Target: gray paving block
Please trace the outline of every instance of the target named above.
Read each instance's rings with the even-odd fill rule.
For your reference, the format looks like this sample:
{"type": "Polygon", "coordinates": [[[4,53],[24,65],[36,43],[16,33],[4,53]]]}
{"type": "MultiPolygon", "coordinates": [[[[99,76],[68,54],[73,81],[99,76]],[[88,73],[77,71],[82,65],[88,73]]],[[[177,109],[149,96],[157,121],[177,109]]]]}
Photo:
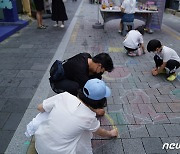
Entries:
{"type": "Polygon", "coordinates": [[[113,97],[112,98],[111,96],[107,98],[107,104],[114,104],[113,97]]]}
{"type": "Polygon", "coordinates": [[[36,90],[35,88],[27,88],[21,87],[23,88],[19,87],[16,88],[12,87],[8,87],[2,95],[4,98],[32,98],[32,97],[36,90]]]}
{"type": "Polygon", "coordinates": [[[155,95],[155,96],[158,101],[158,102],[163,103],[168,103],[172,102],[172,99],[168,96],[170,95],[155,95]]]}
{"type": "Polygon", "coordinates": [[[166,85],[162,87],[157,88],[159,89],[157,90],[161,93],[159,94],[165,95],[167,95],[165,94],[169,95],[171,91],[172,90],[176,88],[172,85],[166,85]]]}
{"type": "Polygon", "coordinates": [[[0,98],[0,112],[2,108],[7,100],[7,98],[0,98]]]}
{"type": "MultiPolygon", "coordinates": [[[[3,129],[2,128],[9,117],[10,115],[10,113],[0,112],[0,129],[3,129]]],[[[1,131],[2,130],[0,130],[0,131],[1,131]]]]}
{"type": "Polygon", "coordinates": [[[15,68],[15,64],[9,63],[5,65],[4,66],[1,62],[0,69],[0,70],[7,69],[14,69],[15,68]]]}
{"type": "Polygon", "coordinates": [[[135,121],[134,115],[132,113],[121,112],[121,114],[119,116],[117,116],[118,117],[118,120],[120,124],[135,124],[136,122],[135,121]],[[123,116],[123,119],[122,119],[123,116]],[[122,121],[123,120],[123,121],[122,121]]]}
{"type": "Polygon", "coordinates": [[[157,113],[159,113],[164,112],[162,113],[167,112],[172,112],[168,105],[166,104],[168,103],[155,103],[157,104],[153,104],[153,106],[155,109],[157,113]]]}
{"type": "MultiPolygon", "coordinates": [[[[147,88],[143,91],[145,91],[147,95],[160,95],[159,91],[157,89],[153,88],[147,88]]],[[[148,82],[148,84],[149,84],[149,83],[148,82]]]]}
{"type": "Polygon", "coordinates": [[[180,112],[180,103],[179,102],[177,103],[168,103],[168,105],[173,112],[180,112]]]}
{"type": "Polygon", "coordinates": [[[170,94],[169,97],[171,98],[173,103],[177,103],[180,102],[180,96],[178,92],[176,95],[174,95],[170,94]]]}
{"type": "Polygon", "coordinates": [[[161,124],[166,123],[170,123],[170,122],[165,113],[156,113],[154,114],[150,114],[150,116],[154,124],[161,124]]]}
{"type": "Polygon", "coordinates": [[[19,70],[3,70],[0,72],[0,76],[7,77],[12,77],[10,78],[15,77],[16,77],[19,72],[19,70]]]}
{"type": "Polygon", "coordinates": [[[145,154],[145,152],[141,139],[136,139],[138,138],[134,139],[122,139],[122,141],[124,149],[125,154],[145,154]]]}
{"type": "Polygon", "coordinates": [[[30,60],[27,62],[32,63],[38,63],[36,62],[43,64],[49,64],[51,61],[51,57],[43,58],[37,57],[33,57],[31,58],[27,58],[30,60]]]}
{"type": "Polygon", "coordinates": [[[164,127],[167,133],[170,137],[179,137],[180,135],[179,131],[180,133],[180,124],[163,124],[164,127]]]}
{"type": "Polygon", "coordinates": [[[146,125],[146,127],[150,135],[150,137],[168,137],[168,136],[163,126],[164,125],[155,125],[151,124],[153,125],[146,125]]]}
{"type": "Polygon", "coordinates": [[[132,88],[137,88],[135,83],[122,83],[123,86],[125,90],[134,89],[132,88]]]}
{"type": "Polygon", "coordinates": [[[12,113],[9,117],[2,129],[4,131],[15,131],[24,114],[25,113],[12,113]]]}
{"type": "Polygon", "coordinates": [[[39,84],[41,79],[37,78],[24,78],[19,85],[19,87],[28,87],[37,88],[39,84]]]}
{"type": "Polygon", "coordinates": [[[34,63],[30,69],[33,70],[44,70],[45,72],[46,68],[47,70],[48,64],[47,65],[38,63],[35,63],[35,65],[34,63]]]}
{"type": "Polygon", "coordinates": [[[42,77],[44,73],[44,71],[34,70],[20,70],[18,74],[17,73],[17,77],[22,77],[29,78],[27,77],[32,78],[33,77],[42,78],[42,77]]]}
{"type": "Polygon", "coordinates": [[[37,58],[35,57],[40,58],[49,58],[54,56],[50,53],[41,53],[37,52],[33,54],[26,54],[25,57],[29,57],[30,58],[34,57],[37,58]]]}
{"type": "Polygon", "coordinates": [[[8,99],[8,100],[4,105],[2,108],[3,113],[4,112],[11,113],[13,112],[14,113],[24,113],[24,112],[27,108],[29,104],[31,99],[14,98],[12,99],[8,99]]]}
{"type": "Polygon", "coordinates": [[[108,112],[117,111],[121,110],[122,108],[122,104],[116,105],[118,104],[111,105],[109,104],[107,108],[108,112]]]}
{"type": "Polygon", "coordinates": [[[153,121],[152,120],[149,114],[132,114],[134,115],[135,123],[139,125],[144,124],[152,124],[153,121]]]}
{"type": "Polygon", "coordinates": [[[143,114],[149,114],[147,113],[152,114],[156,114],[156,112],[153,106],[151,105],[153,104],[138,104],[139,109],[142,115],[143,114]]]}
{"type": "Polygon", "coordinates": [[[114,154],[124,154],[121,140],[119,139],[111,139],[113,140],[109,140],[109,142],[106,142],[108,143],[104,145],[103,148],[103,154],[111,154],[109,153],[114,154]]]}
{"type": "MultiPolygon", "coordinates": [[[[33,62],[29,61],[31,62],[28,61],[26,62],[22,64],[23,63],[17,64],[14,66],[14,69],[19,70],[27,70],[31,69],[32,65],[33,67],[33,62]]],[[[29,58],[28,57],[28,59],[29,59],[29,58]]]]}
{"type": "Polygon", "coordinates": [[[14,131],[2,131],[1,129],[0,134],[0,153],[4,153],[4,152],[6,149],[8,145],[8,144],[10,141],[14,133],[14,131]]]}
{"type": "Polygon", "coordinates": [[[113,97],[115,96],[112,97],[113,99],[114,104],[123,104],[123,101],[121,97],[119,96],[117,96],[113,97]]]}
{"type": "Polygon", "coordinates": [[[103,146],[104,146],[110,141],[108,140],[96,140],[92,139],[91,141],[93,150],[93,153],[98,154],[103,154],[103,146]]]}
{"type": "Polygon", "coordinates": [[[166,150],[162,149],[162,143],[160,138],[142,138],[143,146],[144,144],[145,152],[148,154],[153,154],[151,153],[156,154],[161,154],[166,153],[166,150]]]}
{"type": "Polygon", "coordinates": [[[146,125],[128,125],[128,126],[130,133],[131,138],[138,138],[145,137],[149,137],[148,131],[147,130],[145,126],[146,125]]]}
{"type": "Polygon", "coordinates": [[[119,136],[118,138],[130,138],[129,129],[128,131],[128,126],[126,125],[117,125],[116,127],[118,128],[119,136]]]}
{"type": "Polygon", "coordinates": [[[175,123],[179,124],[180,122],[180,113],[166,113],[167,116],[171,123],[175,123]]]}
{"type": "Polygon", "coordinates": [[[4,77],[3,83],[2,81],[0,84],[0,86],[3,87],[18,87],[20,83],[22,80],[22,78],[8,77],[4,77]]]}
{"type": "Polygon", "coordinates": [[[148,83],[144,83],[140,82],[142,83],[136,82],[138,83],[135,83],[137,88],[140,89],[145,89],[149,88],[149,84],[148,83]]]}

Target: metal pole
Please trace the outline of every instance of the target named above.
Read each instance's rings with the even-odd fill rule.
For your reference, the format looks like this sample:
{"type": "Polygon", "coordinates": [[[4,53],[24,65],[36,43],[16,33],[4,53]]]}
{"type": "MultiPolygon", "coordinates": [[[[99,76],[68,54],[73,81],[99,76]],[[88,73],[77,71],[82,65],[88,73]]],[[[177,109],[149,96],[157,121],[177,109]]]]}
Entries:
{"type": "Polygon", "coordinates": [[[98,8],[98,18],[96,19],[98,19],[97,23],[96,23],[93,25],[91,26],[95,29],[103,29],[104,27],[105,26],[101,24],[99,20],[99,10],[100,12],[99,7],[100,7],[99,4],[99,0],[98,1],[98,6],[97,4],[98,8]]]}

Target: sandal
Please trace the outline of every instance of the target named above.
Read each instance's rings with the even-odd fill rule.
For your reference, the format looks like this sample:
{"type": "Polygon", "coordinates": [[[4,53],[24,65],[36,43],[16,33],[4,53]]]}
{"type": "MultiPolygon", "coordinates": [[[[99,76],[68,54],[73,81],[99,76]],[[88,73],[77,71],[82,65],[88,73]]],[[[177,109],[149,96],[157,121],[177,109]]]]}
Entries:
{"type": "Polygon", "coordinates": [[[36,28],[38,29],[45,29],[47,28],[43,25],[42,25],[38,27],[36,28]]]}
{"type": "Polygon", "coordinates": [[[41,25],[47,28],[49,26],[45,25],[41,25]]]}

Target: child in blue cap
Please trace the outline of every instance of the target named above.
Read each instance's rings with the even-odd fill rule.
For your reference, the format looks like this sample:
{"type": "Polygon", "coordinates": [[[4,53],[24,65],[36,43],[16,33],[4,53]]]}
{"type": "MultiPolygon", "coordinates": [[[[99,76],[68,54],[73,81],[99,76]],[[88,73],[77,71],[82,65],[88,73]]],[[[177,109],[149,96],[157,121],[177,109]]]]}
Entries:
{"type": "Polygon", "coordinates": [[[97,119],[94,110],[95,109],[104,107],[106,104],[106,97],[109,97],[111,93],[110,89],[106,85],[102,80],[96,79],[92,79],[87,81],[83,89],[78,92],[78,97],[75,96],[67,92],[62,93],[54,96],[45,100],[44,100],[42,104],[38,105],[38,110],[44,113],[48,113],[48,116],[40,123],[35,132],[35,148],[39,154],[51,154],[55,153],[62,154],[68,153],[67,154],[73,153],[71,154],[92,154],[92,149],[91,144],[92,132],[103,137],[117,137],[118,133],[117,129],[113,129],[109,131],[104,129],[100,127],[100,123],[97,119]]]}

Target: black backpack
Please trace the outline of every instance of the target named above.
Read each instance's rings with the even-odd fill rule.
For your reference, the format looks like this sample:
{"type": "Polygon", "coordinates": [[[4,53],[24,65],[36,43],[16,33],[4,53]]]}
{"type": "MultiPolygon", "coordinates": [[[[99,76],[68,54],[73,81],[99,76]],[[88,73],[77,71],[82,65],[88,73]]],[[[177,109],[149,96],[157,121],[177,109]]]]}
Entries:
{"type": "Polygon", "coordinates": [[[50,79],[54,81],[58,81],[63,79],[64,75],[64,71],[63,64],[64,60],[63,62],[58,60],[56,60],[53,64],[50,69],[50,79]]]}

